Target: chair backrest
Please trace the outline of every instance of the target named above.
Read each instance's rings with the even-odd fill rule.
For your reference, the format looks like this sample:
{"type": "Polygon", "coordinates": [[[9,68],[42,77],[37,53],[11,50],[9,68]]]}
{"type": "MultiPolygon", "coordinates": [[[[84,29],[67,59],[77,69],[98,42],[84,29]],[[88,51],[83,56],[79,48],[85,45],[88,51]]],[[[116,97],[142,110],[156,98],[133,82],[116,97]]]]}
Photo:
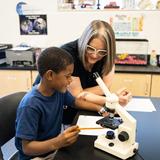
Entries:
{"type": "Polygon", "coordinates": [[[6,143],[8,141],[15,136],[15,126],[16,112],[17,108],[19,104],[19,103],[23,97],[26,93],[27,92],[17,92],[12,94],[11,94],[0,98],[0,147],[6,143]]]}

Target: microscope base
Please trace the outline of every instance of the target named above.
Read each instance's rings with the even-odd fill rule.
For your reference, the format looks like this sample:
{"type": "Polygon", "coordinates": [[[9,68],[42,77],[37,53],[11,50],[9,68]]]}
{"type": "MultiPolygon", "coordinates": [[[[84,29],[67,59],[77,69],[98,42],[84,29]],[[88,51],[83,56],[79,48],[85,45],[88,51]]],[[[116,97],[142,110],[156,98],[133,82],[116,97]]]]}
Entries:
{"type": "Polygon", "coordinates": [[[111,140],[106,138],[105,135],[102,135],[98,136],[98,137],[94,143],[94,147],[95,147],[108,153],[125,160],[126,159],[133,156],[134,155],[136,150],[138,150],[138,143],[134,143],[133,145],[128,143],[126,140],[126,142],[122,142],[117,138],[111,140]]]}

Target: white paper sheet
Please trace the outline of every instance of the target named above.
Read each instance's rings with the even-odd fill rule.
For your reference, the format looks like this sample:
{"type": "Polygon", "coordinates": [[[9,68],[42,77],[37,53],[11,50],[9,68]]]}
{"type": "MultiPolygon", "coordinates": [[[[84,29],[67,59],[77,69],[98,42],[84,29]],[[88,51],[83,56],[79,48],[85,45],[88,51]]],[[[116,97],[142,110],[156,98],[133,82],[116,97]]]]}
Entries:
{"type": "Polygon", "coordinates": [[[15,48],[11,48],[10,50],[17,51],[25,51],[31,49],[31,47],[13,47],[15,48]]]}
{"type": "MultiPolygon", "coordinates": [[[[101,126],[97,124],[96,125],[96,121],[104,117],[100,116],[92,116],[80,115],[78,119],[77,124],[80,128],[100,128],[101,126]]],[[[79,134],[84,135],[91,135],[95,136],[99,135],[104,134],[106,133],[108,129],[104,128],[105,129],[89,129],[81,130],[79,134]]]]}
{"type": "Polygon", "coordinates": [[[127,111],[132,111],[145,112],[149,112],[156,111],[156,110],[153,104],[149,98],[132,98],[132,100],[128,103],[126,107],[125,107],[127,111]]]}

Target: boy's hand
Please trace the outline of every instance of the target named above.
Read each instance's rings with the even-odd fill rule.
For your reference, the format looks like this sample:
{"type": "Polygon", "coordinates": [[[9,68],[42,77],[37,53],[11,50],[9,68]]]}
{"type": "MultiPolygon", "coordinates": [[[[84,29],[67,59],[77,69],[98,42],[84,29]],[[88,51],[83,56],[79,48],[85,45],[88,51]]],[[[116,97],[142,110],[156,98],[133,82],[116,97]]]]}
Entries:
{"type": "Polygon", "coordinates": [[[57,138],[58,138],[58,145],[59,147],[58,148],[64,147],[68,146],[72,144],[76,141],[78,137],[78,133],[80,132],[79,127],[77,125],[73,125],[75,126],[72,126],[66,129],[66,131],[65,129],[63,133],[59,134],[57,138]]]}

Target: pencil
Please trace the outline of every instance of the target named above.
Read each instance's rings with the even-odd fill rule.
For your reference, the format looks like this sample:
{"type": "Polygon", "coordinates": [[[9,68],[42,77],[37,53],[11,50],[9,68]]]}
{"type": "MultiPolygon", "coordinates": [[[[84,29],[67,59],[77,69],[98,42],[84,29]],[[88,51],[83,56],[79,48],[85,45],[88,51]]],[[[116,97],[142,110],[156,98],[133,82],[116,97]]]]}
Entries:
{"type": "Polygon", "coordinates": [[[103,129],[105,128],[99,127],[90,128],[92,127],[88,128],[90,127],[86,128],[79,128],[79,130],[94,130],[99,129],[103,129]]]}

